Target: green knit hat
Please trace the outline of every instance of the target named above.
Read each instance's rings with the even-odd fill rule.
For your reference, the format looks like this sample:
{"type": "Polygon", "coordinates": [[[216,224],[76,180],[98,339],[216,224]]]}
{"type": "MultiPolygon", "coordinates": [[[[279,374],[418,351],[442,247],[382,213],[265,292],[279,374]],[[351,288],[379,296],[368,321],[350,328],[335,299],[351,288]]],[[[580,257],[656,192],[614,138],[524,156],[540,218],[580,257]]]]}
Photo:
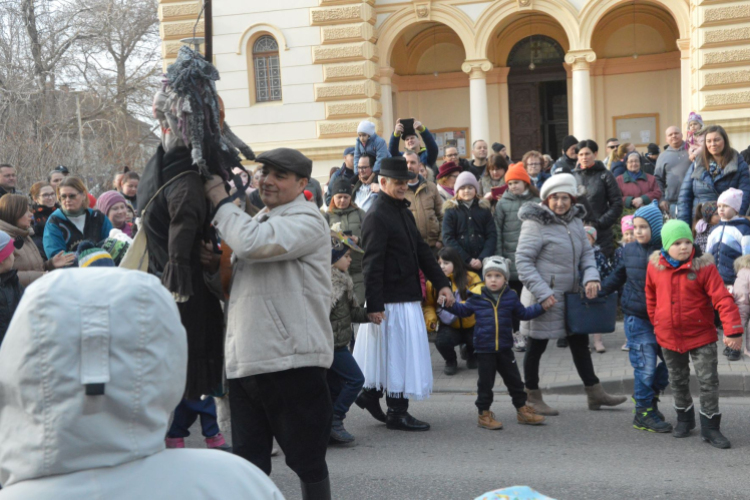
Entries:
{"type": "Polygon", "coordinates": [[[673,219],[665,223],[661,231],[661,235],[663,248],[666,252],[677,240],[684,239],[689,239],[692,243],[694,239],[691,229],[688,224],[683,221],[673,219]]]}

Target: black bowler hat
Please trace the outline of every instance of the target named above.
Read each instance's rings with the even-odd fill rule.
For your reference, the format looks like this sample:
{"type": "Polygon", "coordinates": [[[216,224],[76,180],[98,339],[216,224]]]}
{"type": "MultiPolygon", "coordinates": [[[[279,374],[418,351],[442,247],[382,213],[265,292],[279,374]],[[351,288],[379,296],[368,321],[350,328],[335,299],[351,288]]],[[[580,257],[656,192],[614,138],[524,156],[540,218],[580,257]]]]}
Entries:
{"type": "Polygon", "coordinates": [[[382,159],[380,165],[380,171],[378,172],[379,176],[395,179],[404,180],[414,180],[418,175],[409,170],[405,159],[401,156],[396,157],[390,157],[382,159]]]}
{"type": "Polygon", "coordinates": [[[312,161],[298,151],[288,148],[277,148],[258,155],[255,161],[265,165],[294,173],[302,177],[310,179],[312,171],[312,161]]]}

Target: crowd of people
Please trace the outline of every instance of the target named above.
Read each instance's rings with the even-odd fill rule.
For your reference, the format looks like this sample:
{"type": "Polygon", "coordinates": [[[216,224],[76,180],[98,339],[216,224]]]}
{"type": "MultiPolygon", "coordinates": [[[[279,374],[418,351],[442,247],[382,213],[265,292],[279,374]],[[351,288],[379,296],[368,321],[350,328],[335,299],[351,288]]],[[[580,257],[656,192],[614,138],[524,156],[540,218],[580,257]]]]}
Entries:
{"type": "MultiPolygon", "coordinates": [[[[430,424],[409,414],[409,402],[429,397],[434,387],[428,340],[433,338],[448,377],[458,373],[460,357],[468,370],[477,370],[477,424],[492,431],[504,427],[491,410],[496,373],[507,387],[519,424],[538,425],[560,412],[546,403],[540,386],[540,368],[550,340],[569,351],[592,410],[623,404],[627,397],[607,394],[595,372],[591,352],[605,352],[601,335],[572,334],[566,316],[566,294],[574,292],[591,299],[619,292],[630,361],[634,371],[634,428],[686,437],[697,424],[688,382],[692,359],[700,387],[701,438],[722,449],[731,446],[720,427],[717,339],[721,333],[729,361],[750,354],[750,344],[741,342],[750,314],[750,178],[745,152],[737,153],[721,125],[704,126],[699,115],[691,114],[684,135],[679,125],[666,128],[667,146],[649,145],[644,155],[632,144],[608,139],[603,162],[596,141],[565,136],[558,160],[539,151],[509,152],[504,145],[479,139],[471,145],[470,160],[448,145],[439,160],[438,145],[426,126],[416,119],[399,120],[387,140],[378,136],[371,121],[359,123],[355,144],[343,151],[343,164],[332,169],[324,186],[312,177],[312,162],[298,151],[279,147],[255,157],[246,145],[236,146],[257,168],[233,164],[233,179],[205,169],[185,133],[174,133],[181,112],[169,87],[154,102],[163,133],[162,145],[141,175],[126,168],[117,171],[111,188],[94,199],[83,180],[61,165],[21,194],[12,165],[0,167],[0,342],[14,315],[21,316],[3,348],[32,358],[17,341],[33,314],[22,302],[25,287],[37,301],[49,290],[31,285],[40,278],[63,289],[84,276],[64,269],[124,266],[148,271],[167,289],[172,305],[156,303],[158,325],[170,315],[184,327],[180,378],[164,376],[185,390],[170,396],[172,420],[159,440],[169,449],[183,448],[191,426],[199,417],[207,448],[231,451],[270,475],[274,438],[300,479],[305,499],[331,498],[326,452],[328,444],[354,442],[343,421],[355,403],[392,430],[428,431],[430,424]],[[222,436],[214,396],[229,406],[232,448],[222,436]],[[659,395],[671,384],[675,402],[676,426],[659,408],[659,395]],[[514,351],[525,353],[519,370],[514,351]]],[[[7,487],[20,479],[11,461],[0,466],[0,478],[7,487]]],[[[102,395],[104,382],[86,384],[86,395],[102,395]]],[[[129,281],[130,270],[111,277],[129,281]]]]}

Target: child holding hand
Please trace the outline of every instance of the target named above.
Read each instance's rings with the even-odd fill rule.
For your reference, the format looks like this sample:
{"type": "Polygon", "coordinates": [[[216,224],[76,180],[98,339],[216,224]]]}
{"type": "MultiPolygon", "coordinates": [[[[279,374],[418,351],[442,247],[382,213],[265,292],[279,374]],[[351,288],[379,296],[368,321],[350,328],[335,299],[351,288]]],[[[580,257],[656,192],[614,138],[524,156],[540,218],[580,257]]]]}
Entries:
{"type": "Polygon", "coordinates": [[[710,254],[701,255],[694,245],[692,231],[684,221],[670,220],[662,228],[662,249],[651,254],[646,279],[646,299],[648,314],[667,365],[678,421],[672,436],[679,438],[687,437],[695,425],[695,415],[689,387],[690,363],[692,359],[700,387],[700,404],[701,438],[716,448],[730,448],[730,441],[720,432],[719,392],[717,330],[714,324],[714,309],[718,310],[724,329],[724,343],[732,349],[740,349],[743,329],[739,312],[732,296],[726,288],[710,254]]]}
{"type": "Polygon", "coordinates": [[[474,288],[465,303],[456,302],[453,306],[445,309],[460,317],[475,315],[476,323],[474,330],[474,347],[478,364],[478,386],[476,404],[479,412],[478,427],[493,430],[502,429],[502,424],[490,410],[493,399],[493,389],[496,372],[500,374],[517,411],[517,420],[519,424],[538,425],[544,422],[545,418],[537,414],[534,409],[526,404],[527,397],[513,350],[513,319],[527,321],[535,318],[554,305],[555,300],[545,301],[545,309],[539,303],[528,307],[523,306],[516,292],[509,287],[508,278],[510,271],[510,260],[497,256],[484,258],[483,265],[484,283],[474,288]]]}

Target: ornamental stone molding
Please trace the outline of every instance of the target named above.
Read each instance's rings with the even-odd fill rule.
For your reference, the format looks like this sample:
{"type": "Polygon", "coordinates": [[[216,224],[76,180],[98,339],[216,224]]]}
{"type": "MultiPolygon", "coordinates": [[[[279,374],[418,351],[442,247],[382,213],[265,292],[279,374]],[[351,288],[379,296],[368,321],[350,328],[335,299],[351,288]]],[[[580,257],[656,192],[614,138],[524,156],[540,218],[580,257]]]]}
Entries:
{"type": "Polygon", "coordinates": [[[740,92],[727,92],[705,95],[705,104],[704,108],[718,108],[741,107],[750,107],[750,91],[744,91],[740,92]]]}
{"type": "Polygon", "coordinates": [[[704,87],[723,86],[744,86],[750,83],[750,70],[733,70],[729,71],[706,73],[704,71],[704,87]]]}
{"type": "MultiPolygon", "coordinates": [[[[195,21],[186,21],[184,22],[180,22],[165,24],[161,24],[160,28],[161,30],[161,37],[163,41],[170,40],[178,40],[192,35],[195,24],[195,21]]],[[[204,36],[204,23],[202,18],[195,29],[196,36],[204,36]]]]}
{"type": "Polygon", "coordinates": [[[340,62],[345,62],[359,60],[368,60],[377,61],[377,46],[370,42],[362,42],[360,43],[343,45],[327,46],[319,46],[313,47],[313,64],[340,62]]]}
{"type": "Polygon", "coordinates": [[[366,3],[374,6],[376,0],[319,0],[319,6],[325,6],[340,5],[355,4],[366,3]]]}
{"type": "Polygon", "coordinates": [[[582,50],[573,50],[568,52],[565,56],[565,62],[570,65],[573,71],[582,70],[589,70],[590,66],[596,59],[596,55],[594,51],[589,49],[582,50]]]}
{"type": "Polygon", "coordinates": [[[160,18],[162,21],[167,20],[177,20],[177,18],[190,18],[194,20],[200,12],[201,4],[197,2],[192,3],[176,4],[162,4],[159,8],[160,18]]]}
{"type": "Polygon", "coordinates": [[[345,24],[357,22],[367,22],[374,25],[376,18],[376,13],[372,6],[366,3],[360,3],[360,4],[331,7],[312,8],[310,11],[311,26],[320,26],[338,24],[345,24]]]}
{"type": "Polygon", "coordinates": [[[324,82],[332,82],[350,80],[372,79],[376,78],[378,71],[377,64],[371,61],[360,61],[360,62],[340,64],[327,64],[323,65],[323,74],[324,82]]]}
{"type": "Polygon", "coordinates": [[[380,117],[382,113],[382,107],[380,102],[370,98],[363,100],[340,102],[329,102],[325,104],[326,119],[334,119],[364,117],[380,117]]]}
{"type": "Polygon", "coordinates": [[[394,68],[390,67],[381,67],[379,70],[379,80],[381,85],[392,85],[392,78],[395,73],[394,68]]]}
{"type": "Polygon", "coordinates": [[[316,84],[314,87],[316,102],[342,100],[347,100],[365,98],[380,98],[380,84],[370,80],[361,80],[363,81],[325,84],[316,84]]]}
{"type": "Polygon", "coordinates": [[[704,30],[703,33],[703,37],[704,45],[709,44],[720,44],[744,42],[750,42],[750,27],[739,27],[741,28],[704,30]]]}
{"type": "MultiPolygon", "coordinates": [[[[318,138],[324,138],[349,137],[356,135],[357,128],[361,120],[347,120],[345,121],[328,121],[318,122],[318,138]]],[[[375,123],[377,132],[382,134],[382,124],[380,120],[375,118],[371,118],[368,120],[375,123]]]]}
{"type": "Polygon", "coordinates": [[[519,9],[528,9],[532,7],[532,0],[517,0],[519,9]]]}
{"type": "Polygon", "coordinates": [[[740,48],[734,49],[706,52],[708,51],[702,51],[703,66],[733,65],[737,65],[750,63],[750,48],[740,48]]]}
{"type": "Polygon", "coordinates": [[[467,60],[462,64],[461,68],[463,72],[469,74],[469,79],[475,79],[486,78],[486,73],[492,70],[493,66],[492,62],[488,60],[467,60]]]}
{"type": "Polygon", "coordinates": [[[703,17],[703,24],[707,23],[716,24],[728,22],[735,23],[750,19],[750,4],[746,3],[740,3],[735,5],[720,7],[702,9],[703,17]]]}
{"type": "Polygon", "coordinates": [[[365,22],[361,22],[356,24],[344,25],[325,26],[321,28],[321,40],[323,45],[327,45],[337,43],[344,43],[362,41],[369,41],[371,42],[375,40],[374,32],[374,28],[372,24],[365,22]]]}
{"type": "Polygon", "coordinates": [[[430,3],[428,2],[424,2],[420,3],[415,3],[414,8],[415,14],[418,20],[422,21],[426,21],[430,20],[430,16],[431,12],[430,3]]]}

